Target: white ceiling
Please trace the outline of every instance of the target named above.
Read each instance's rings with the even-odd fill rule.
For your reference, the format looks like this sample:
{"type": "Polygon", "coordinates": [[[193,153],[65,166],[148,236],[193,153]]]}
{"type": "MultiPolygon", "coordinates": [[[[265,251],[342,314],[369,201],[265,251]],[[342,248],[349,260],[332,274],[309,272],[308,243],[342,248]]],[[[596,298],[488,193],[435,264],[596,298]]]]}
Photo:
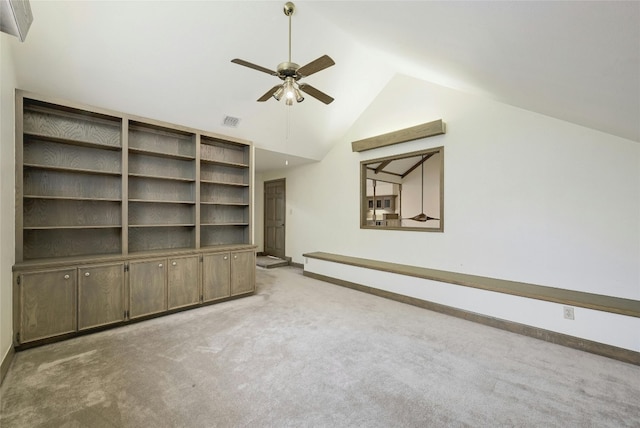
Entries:
{"type": "Polygon", "coordinates": [[[20,88],[160,120],[247,139],[255,142],[257,170],[283,167],[284,159],[291,159],[290,166],[321,159],[397,72],[408,75],[640,142],[640,2],[463,1],[297,1],[293,24],[292,60],[303,65],[327,53],[337,64],[304,80],[337,100],[327,106],[308,96],[302,104],[288,107],[273,100],[258,104],[255,100],[280,81],[275,77],[229,62],[235,57],[272,69],[288,58],[288,19],[282,12],[284,1],[31,1],[34,20],[25,43],[11,43],[20,88]],[[222,122],[225,115],[241,118],[238,128],[223,127],[222,122]]]}

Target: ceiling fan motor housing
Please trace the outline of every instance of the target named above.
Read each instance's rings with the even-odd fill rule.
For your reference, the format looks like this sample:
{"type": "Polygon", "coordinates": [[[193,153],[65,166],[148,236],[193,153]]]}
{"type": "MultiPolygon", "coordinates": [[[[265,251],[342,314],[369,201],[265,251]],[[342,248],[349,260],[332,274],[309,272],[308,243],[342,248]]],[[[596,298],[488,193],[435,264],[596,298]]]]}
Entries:
{"type": "Polygon", "coordinates": [[[297,70],[301,67],[297,64],[292,62],[283,62],[278,65],[277,70],[277,74],[279,78],[283,80],[287,77],[293,77],[296,81],[301,77],[297,74],[297,70]]]}
{"type": "Polygon", "coordinates": [[[295,5],[291,2],[286,2],[283,9],[285,15],[288,16],[292,16],[295,11],[295,5]]]}

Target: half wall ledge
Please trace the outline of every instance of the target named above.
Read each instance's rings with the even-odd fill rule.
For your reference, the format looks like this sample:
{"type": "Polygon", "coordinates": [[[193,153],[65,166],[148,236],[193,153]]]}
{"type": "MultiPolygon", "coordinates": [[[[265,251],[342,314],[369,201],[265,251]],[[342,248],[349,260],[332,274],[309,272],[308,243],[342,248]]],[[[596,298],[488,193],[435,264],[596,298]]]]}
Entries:
{"type": "MultiPolygon", "coordinates": [[[[438,270],[361,258],[322,252],[303,253],[303,257],[333,263],[343,266],[349,266],[451,284],[520,297],[584,308],[633,318],[622,317],[626,323],[639,324],[640,312],[640,301],[524,283],[438,270]]],[[[341,278],[337,275],[321,271],[315,272],[308,270],[306,260],[303,275],[309,277],[408,304],[516,333],[640,366],[640,352],[628,348],[602,342],[505,319],[436,302],[423,298],[410,296],[367,284],[362,284],[360,279],[341,278]]]]}
{"type": "Polygon", "coordinates": [[[640,301],[538,285],[459,273],[373,260],[321,252],[303,253],[303,257],[311,258],[403,275],[502,293],[568,305],[624,315],[640,318],[640,301]]]}

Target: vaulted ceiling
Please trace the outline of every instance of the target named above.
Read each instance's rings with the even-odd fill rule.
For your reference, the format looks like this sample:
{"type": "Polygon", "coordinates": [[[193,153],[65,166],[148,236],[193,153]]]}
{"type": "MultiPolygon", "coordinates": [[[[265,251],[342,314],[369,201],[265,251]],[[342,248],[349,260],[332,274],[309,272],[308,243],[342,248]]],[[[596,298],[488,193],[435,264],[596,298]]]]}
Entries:
{"type": "Polygon", "coordinates": [[[328,106],[310,97],[291,108],[272,100],[259,104],[256,99],[280,81],[276,78],[229,62],[236,57],[273,69],[288,57],[288,19],[283,12],[284,1],[30,1],[34,20],[25,43],[11,42],[19,88],[254,141],[258,170],[279,167],[285,158],[294,164],[321,159],[397,72],[640,142],[640,2],[452,1],[297,1],[292,23],[292,60],[301,66],[327,53],[337,64],[304,80],[337,99],[328,106]],[[241,119],[236,129],[222,125],[225,115],[241,119]]]}

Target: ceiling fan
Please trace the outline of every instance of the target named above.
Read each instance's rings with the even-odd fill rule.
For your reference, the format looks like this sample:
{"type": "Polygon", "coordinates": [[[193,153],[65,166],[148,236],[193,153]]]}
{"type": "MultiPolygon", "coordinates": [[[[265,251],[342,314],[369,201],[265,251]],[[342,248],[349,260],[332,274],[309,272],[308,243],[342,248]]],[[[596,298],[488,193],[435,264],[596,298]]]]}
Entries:
{"type": "Polygon", "coordinates": [[[420,161],[421,169],[421,205],[422,209],[420,214],[409,218],[403,218],[403,220],[412,220],[420,222],[425,222],[429,220],[439,220],[438,218],[434,218],[429,216],[425,214],[424,209],[424,162],[434,155],[434,153],[432,153],[427,156],[422,156],[420,161]]]}
{"type": "Polygon", "coordinates": [[[302,79],[336,64],[328,55],[324,55],[309,63],[301,67],[297,64],[291,61],[291,17],[295,11],[295,6],[291,1],[284,4],[284,13],[289,19],[289,60],[279,64],[276,71],[237,58],[232,60],[231,62],[263,72],[280,78],[284,83],[277,85],[270,89],[256,101],[261,102],[267,101],[271,96],[279,101],[284,95],[286,105],[293,105],[293,101],[302,102],[304,98],[301,91],[313,97],[326,104],[330,104],[335,99],[310,85],[297,82],[302,79]]]}

